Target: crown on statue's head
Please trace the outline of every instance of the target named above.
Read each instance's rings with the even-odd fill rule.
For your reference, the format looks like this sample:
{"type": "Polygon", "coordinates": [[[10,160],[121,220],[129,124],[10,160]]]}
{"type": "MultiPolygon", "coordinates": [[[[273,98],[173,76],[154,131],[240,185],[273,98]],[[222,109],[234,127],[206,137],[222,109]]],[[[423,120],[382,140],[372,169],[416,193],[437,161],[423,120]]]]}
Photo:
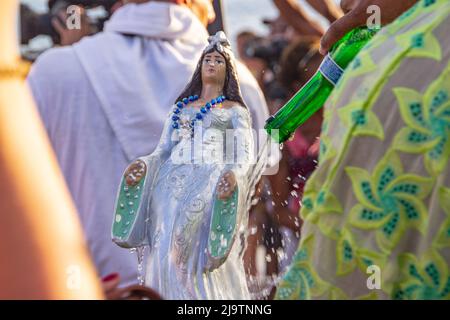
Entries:
{"type": "Polygon", "coordinates": [[[210,36],[208,39],[209,45],[205,48],[204,52],[205,52],[213,48],[215,48],[218,52],[223,53],[226,49],[229,54],[232,54],[231,49],[231,45],[226,35],[223,31],[218,31],[214,36],[210,36]]]}

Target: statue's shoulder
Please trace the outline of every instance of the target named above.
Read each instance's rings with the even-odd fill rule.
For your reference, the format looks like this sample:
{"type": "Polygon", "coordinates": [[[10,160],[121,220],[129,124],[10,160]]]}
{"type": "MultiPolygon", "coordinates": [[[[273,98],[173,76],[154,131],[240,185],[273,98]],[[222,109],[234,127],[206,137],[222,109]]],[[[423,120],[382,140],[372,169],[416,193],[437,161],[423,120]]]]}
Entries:
{"type": "Polygon", "coordinates": [[[231,101],[227,100],[222,103],[223,107],[223,108],[227,109],[231,109],[236,107],[237,108],[244,108],[244,109],[246,108],[239,103],[235,101],[231,101]]]}

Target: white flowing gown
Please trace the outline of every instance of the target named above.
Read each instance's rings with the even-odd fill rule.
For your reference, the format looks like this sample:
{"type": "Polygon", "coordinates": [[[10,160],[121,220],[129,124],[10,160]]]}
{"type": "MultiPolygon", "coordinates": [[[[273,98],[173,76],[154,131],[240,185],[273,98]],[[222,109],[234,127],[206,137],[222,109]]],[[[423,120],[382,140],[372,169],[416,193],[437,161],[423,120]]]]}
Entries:
{"type": "MultiPolygon", "coordinates": [[[[253,166],[254,141],[251,129],[251,118],[246,108],[236,105],[230,108],[213,108],[196,124],[194,137],[182,129],[172,129],[171,114],[166,122],[159,145],[152,154],[148,173],[153,175],[153,186],[150,191],[148,208],[150,217],[148,236],[150,250],[147,261],[146,276],[146,285],[156,290],[166,299],[250,299],[242,258],[243,249],[245,240],[244,231],[247,225],[249,188],[253,188],[248,178],[253,166]],[[237,219],[237,233],[229,254],[224,263],[214,270],[204,271],[208,261],[207,247],[212,213],[217,183],[222,174],[229,170],[233,171],[236,177],[238,188],[237,219]]],[[[181,118],[189,122],[199,110],[189,107],[182,109],[181,118]]]]}

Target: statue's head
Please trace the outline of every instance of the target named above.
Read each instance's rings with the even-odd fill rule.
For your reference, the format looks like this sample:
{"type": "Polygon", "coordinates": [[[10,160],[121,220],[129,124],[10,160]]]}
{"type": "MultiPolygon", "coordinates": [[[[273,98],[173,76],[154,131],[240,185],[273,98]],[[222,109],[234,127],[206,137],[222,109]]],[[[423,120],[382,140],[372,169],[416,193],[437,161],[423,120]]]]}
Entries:
{"type": "Polygon", "coordinates": [[[212,83],[218,83],[222,90],[221,94],[225,95],[228,100],[237,102],[245,106],[242,98],[238,79],[235,64],[235,60],[234,55],[231,49],[231,45],[223,31],[219,31],[215,35],[208,38],[209,44],[204,50],[198,63],[193,76],[190,82],[184,91],[177,100],[178,101],[184,97],[188,96],[201,94],[203,84],[212,83]]]}

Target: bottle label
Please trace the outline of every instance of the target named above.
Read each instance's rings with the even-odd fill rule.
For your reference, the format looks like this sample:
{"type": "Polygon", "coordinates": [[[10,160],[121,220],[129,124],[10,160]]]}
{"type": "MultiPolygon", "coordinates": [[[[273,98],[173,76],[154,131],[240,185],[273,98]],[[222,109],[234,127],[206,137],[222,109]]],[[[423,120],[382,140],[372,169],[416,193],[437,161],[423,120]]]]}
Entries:
{"type": "Polygon", "coordinates": [[[324,59],[319,69],[320,73],[330,82],[335,86],[341,77],[343,75],[344,71],[333,59],[329,53],[324,59]]]}

